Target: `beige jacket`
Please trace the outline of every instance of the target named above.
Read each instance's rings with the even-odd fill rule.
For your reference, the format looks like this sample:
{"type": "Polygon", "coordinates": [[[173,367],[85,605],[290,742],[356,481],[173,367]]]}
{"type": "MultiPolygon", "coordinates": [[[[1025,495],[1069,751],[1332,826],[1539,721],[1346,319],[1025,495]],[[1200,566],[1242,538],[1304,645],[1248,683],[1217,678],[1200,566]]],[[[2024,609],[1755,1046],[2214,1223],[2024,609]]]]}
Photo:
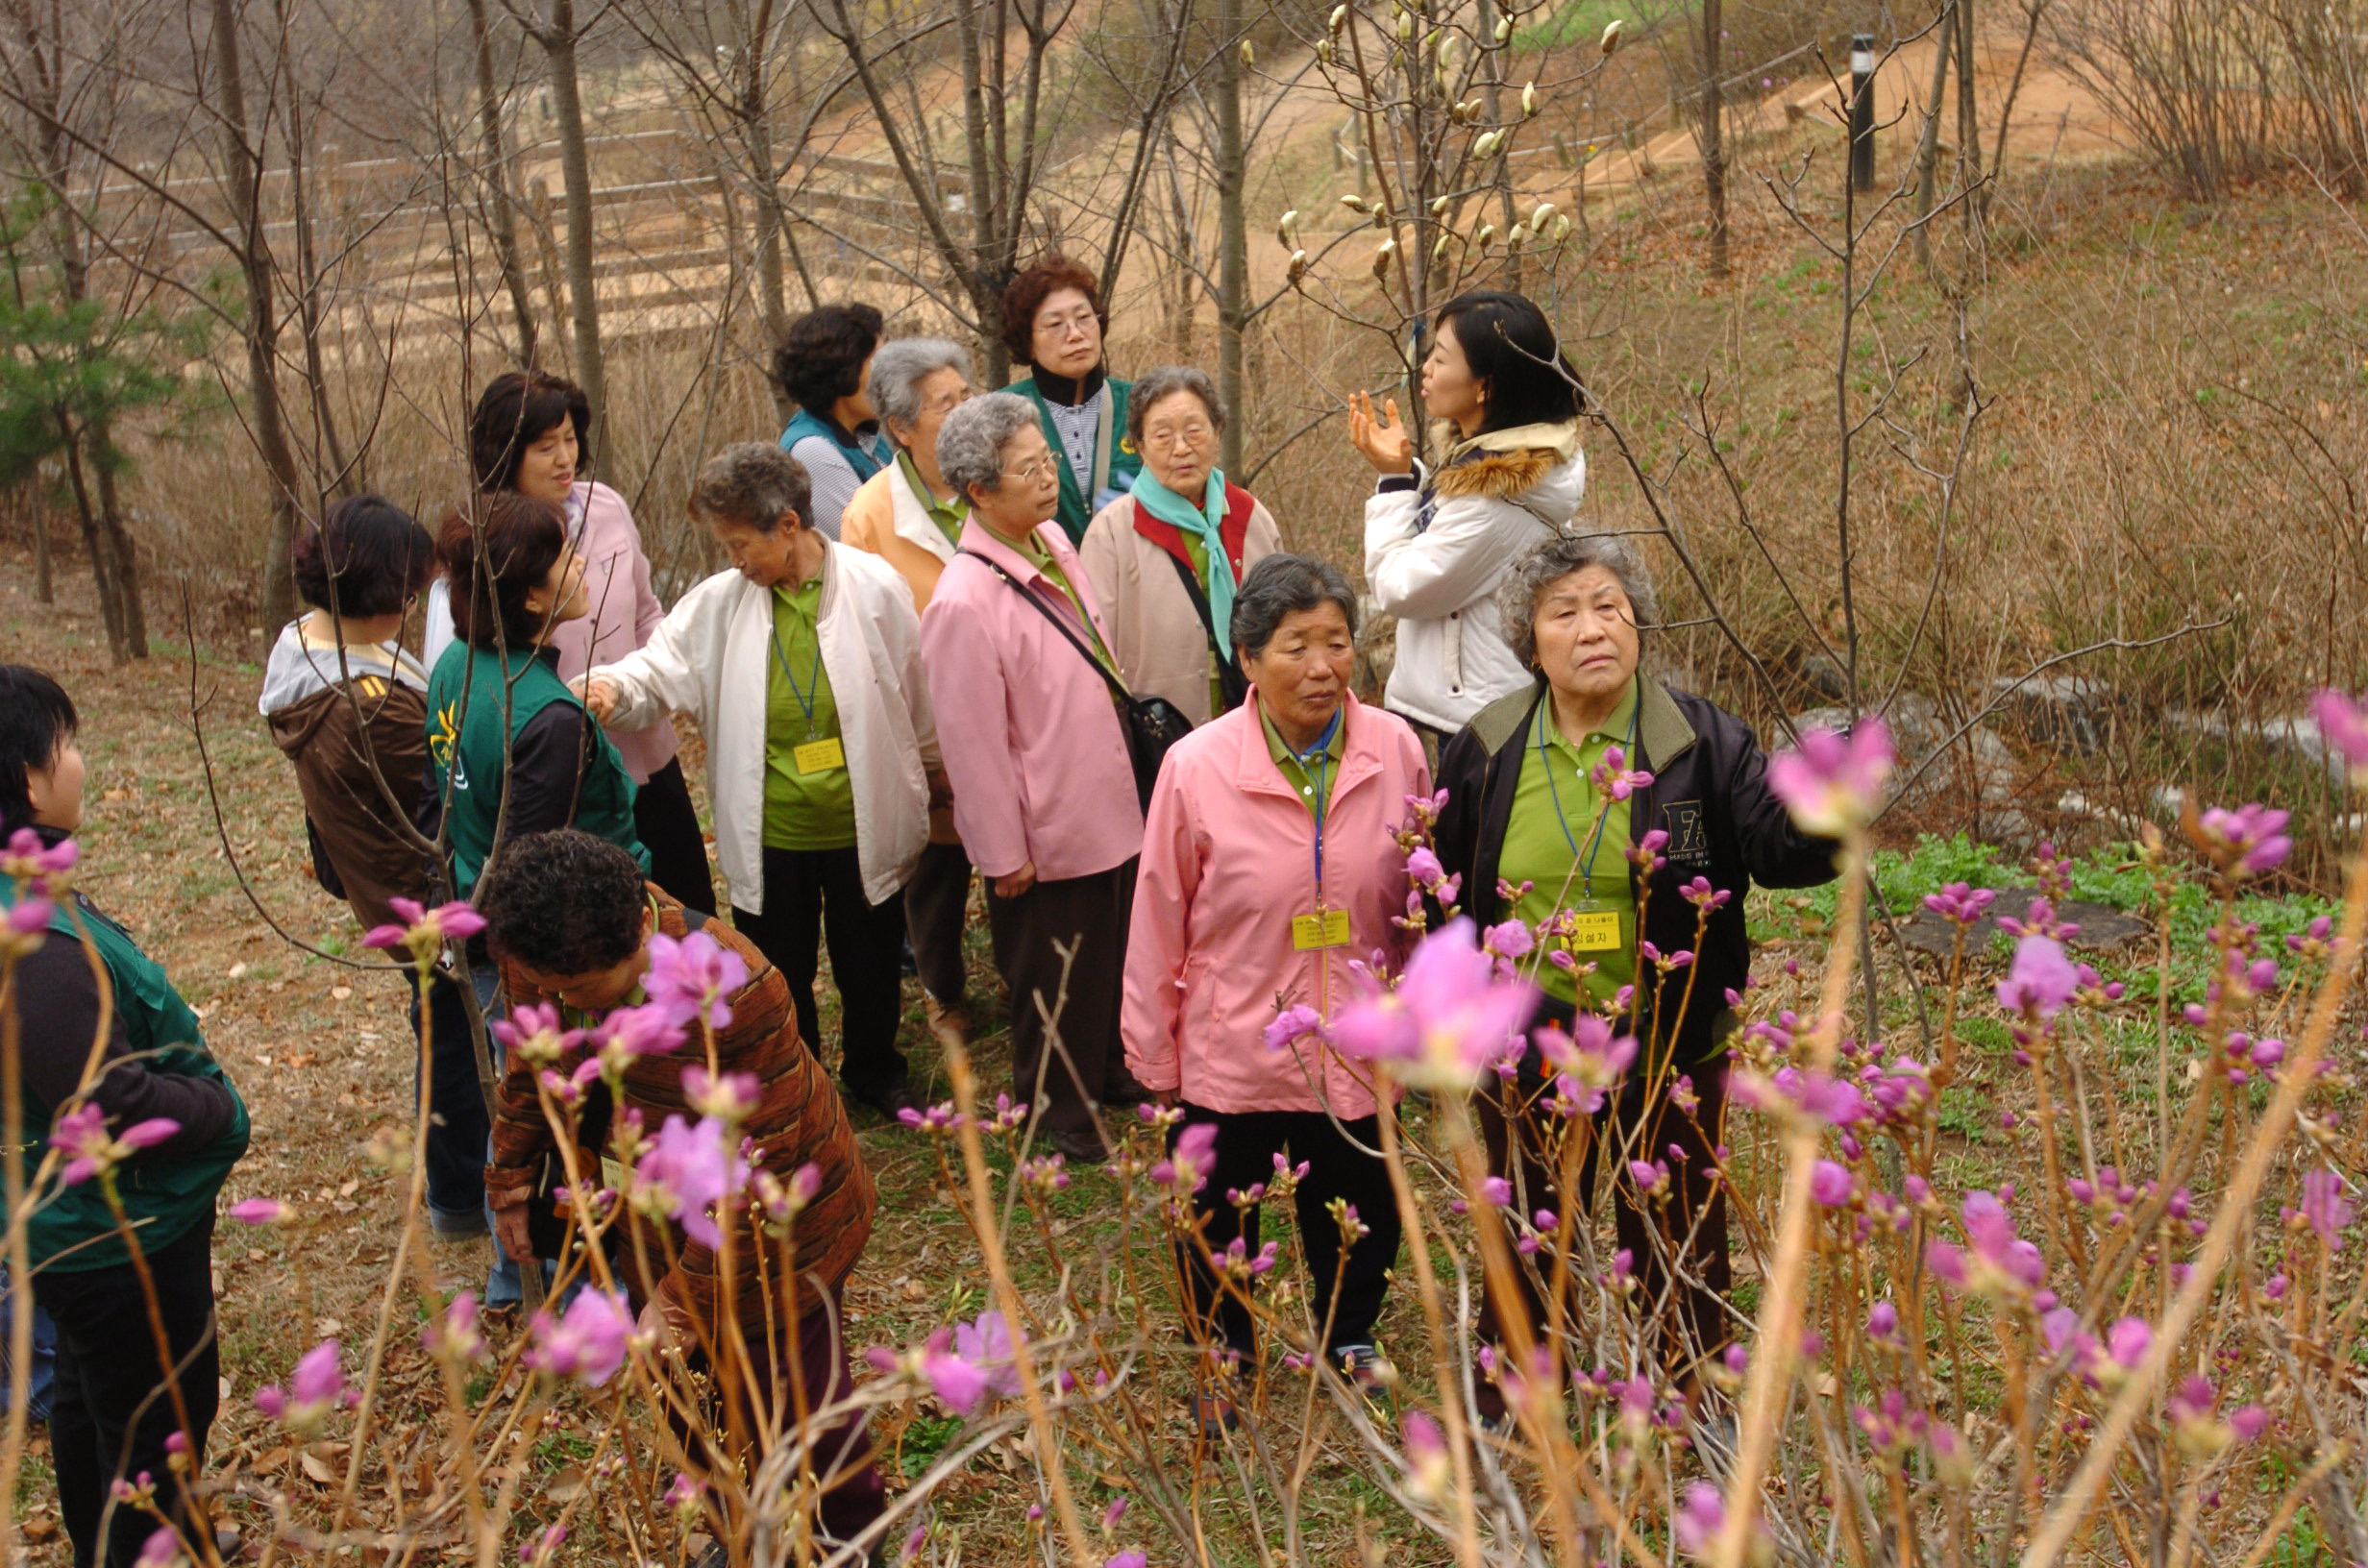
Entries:
{"type": "Polygon", "coordinates": [[[944,566],[953,558],[954,548],[926,513],[897,462],[867,479],[856,491],[842,513],[839,543],[881,557],[904,577],[911,590],[917,612],[925,610],[944,566]]]}
{"type": "MultiPolygon", "coordinates": [[[[1176,705],[1196,726],[1210,721],[1211,666],[1209,637],[1167,551],[1138,527],[1138,502],[1122,496],[1093,517],[1079,551],[1110,629],[1110,649],[1122,679],[1137,696],[1158,696],[1176,705]]],[[[1262,503],[1252,500],[1236,566],[1237,577],[1243,577],[1261,557],[1281,548],[1277,524],[1262,503]]],[[[1152,527],[1172,534],[1174,529],[1155,523],[1152,527]]]]}

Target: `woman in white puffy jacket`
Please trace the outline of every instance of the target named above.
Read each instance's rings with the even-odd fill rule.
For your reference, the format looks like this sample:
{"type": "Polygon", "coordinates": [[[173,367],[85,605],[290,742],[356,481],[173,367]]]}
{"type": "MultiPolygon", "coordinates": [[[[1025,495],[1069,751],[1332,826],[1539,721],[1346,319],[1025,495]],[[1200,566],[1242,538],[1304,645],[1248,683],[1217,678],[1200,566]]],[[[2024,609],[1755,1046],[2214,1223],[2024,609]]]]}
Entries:
{"type": "Polygon", "coordinates": [[[931,796],[945,792],[912,594],[902,576],[878,556],[838,546],[811,525],[809,476],[777,445],[751,442],[729,447],[706,461],[694,483],[689,510],[715,534],[733,565],[686,592],[641,648],[585,676],[585,706],[608,727],[632,730],[678,710],[694,714],[705,738],[718,862],[728,882],[734,923],[785,974],[803,1040],[822,1056],[813,991],[825,934],[842,1004],[841,1078],[850,1098],[892,1116],[911,1104],[900,1049],[901,895],[926,843],[931,796]]]}
{"type": "Polygon", "coordinates": [[[1533,682],[1506,644],[1493,606],[1496,590],[1512,562],[1541,542],[1568,528],[1584,491],[1576,380],[1542,311],[1523,295],[1475,290],[1451,300],[1438,311],[1419,380],[1423,405],[1459,436],[1436,469],[1418,462],[1394,399],[1378,417],[1364,393],[1351,396],[1349,438],[1381,476],[1366,509],[1365,569],[1375,611],[1397,617],[1395,659],[1384,705],[1413,723],[1432,751],[1488,703],[1533,682]]]}

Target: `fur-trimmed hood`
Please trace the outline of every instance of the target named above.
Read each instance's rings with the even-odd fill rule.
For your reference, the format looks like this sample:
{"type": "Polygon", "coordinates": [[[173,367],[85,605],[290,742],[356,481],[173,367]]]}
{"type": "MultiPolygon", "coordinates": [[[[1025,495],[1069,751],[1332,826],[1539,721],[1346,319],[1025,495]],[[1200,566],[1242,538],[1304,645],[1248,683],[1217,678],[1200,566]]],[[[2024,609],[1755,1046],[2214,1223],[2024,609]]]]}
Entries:
{"type": "Polygon", "coordinates": [[[1485,497],[1510,501],[1541,486],[1564,460],[1556,451],[1548,448],[1525,448],[1505,452],[1475,451],[1463,459],[1441,468],[1436,475],[1435,491],[1443,497],[1485,497]]]}

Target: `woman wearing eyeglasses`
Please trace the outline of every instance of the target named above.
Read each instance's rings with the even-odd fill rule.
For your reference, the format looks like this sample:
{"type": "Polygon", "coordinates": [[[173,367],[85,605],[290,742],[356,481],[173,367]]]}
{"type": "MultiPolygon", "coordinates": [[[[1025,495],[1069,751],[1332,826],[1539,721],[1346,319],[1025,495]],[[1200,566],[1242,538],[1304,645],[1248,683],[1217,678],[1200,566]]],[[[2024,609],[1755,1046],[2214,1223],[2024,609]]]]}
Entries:
{"type": "Polygon", "coordinates": [[[1108,318],[1094,273],[1055,252],[1022,272],[1006,288],[1002,302],[1004,343],[1015,362],[1027,363],[1032,373],[1005,389],[1029,400],[1037,411],[1048,446],[1060,458],[1056,520],[1073,544],[1082,540],[1092,516],[1129,490],[1141,469],[1140,452],[1128,434],[1130,383],[1108,377],[1103,357],[1108,318]]]}
{"type": "Polygon", "coordinates": [[[1280,548],[1278,529],[1270,512],[1216,466],[1226,411],[1209,376],[1191,367],[1162,367],[1133,383],[1127,432],[1145,461],[1132,492],[1098,511],[1079,551],[1110,623],[1113,653],[1121,676],[1137,695],[1164,697],[1198,725],[1242,704],[1247,681],[1226,650],[1233,647],[1231,622],[1239,585],[1255,561],[1280,548]]]}
{"type": "Polygon", "coordinates": [[[1083,566],[1053,518],[1062,456],[1050,448],[1029,401],[1006,392],[974,398],[947,415],[936,444],[941,475],[972,503],[956,555],[942,573],[922,622],[922,649],[959,839],[989,886],[988,914],[996,964],[1010,991],[1014,1096],[1039,1105],[1049,1143],[1070,1160],[1098,1163],[1108,1154],[1097,1108],[1143,1097],[1124,1066],[1118,1036],[1127,923],[1144,827],[1127,741],[1105,674],[1110,666],[1108,625],[1083,566]],[[1056,1036],[1044,1014],[1058,1009],[1056,1036]]]}

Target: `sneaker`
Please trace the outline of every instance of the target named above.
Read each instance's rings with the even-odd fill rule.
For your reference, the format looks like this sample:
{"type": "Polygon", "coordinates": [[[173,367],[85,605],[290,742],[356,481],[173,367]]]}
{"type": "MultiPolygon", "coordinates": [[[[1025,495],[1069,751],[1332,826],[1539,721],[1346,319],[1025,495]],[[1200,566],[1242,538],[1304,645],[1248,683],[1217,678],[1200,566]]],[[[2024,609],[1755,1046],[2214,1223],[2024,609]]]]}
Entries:
{"type": "Polygon", "coordinates": [[[900,1083],[887,1090],[868,1094],[858,1094],[851,1089],[846,1095],[851,1102],[873,1109],[890,1122],[901,1124],[900,1113],[905,1110],[917,1110],[921,1108],[904,1084],[900,1083]]]}
{"type": "Polygon", "coordinates": [[[927,1032],[944,1052],[965,1048],[968,1042],[972,1022],[967,1007],[960,1001],[946,1003],[925,992],[925,1011],[927,1032]]]}
{"type": "Polygon", "coordinates": [[[1375,1347],[1368,1344],[1337,1347],[1335,1353],[1342,1376],[1362,1397],[1371,1417],[1378,1423],[1387,1423],[1390,1411],[1390,1391],[1397,1381],[1397,1371],[1375,1347]]]}
{"type": "Polygon", "coordinates": [[[484,1237],[490,1234],[481,1206],[457,1212],[429,1208],[429,1220],[431,1233],[438,1238],[455,1240],[484,1237]]]}
{"type": "Polygon", "coordinates": [[[1202,1438],[1212,1443],[1220,1441],[1226,1433],[1236,1430],[1239,1425],[1238,1411],[1231,1395],[1220,1386],[1196,1392],[1192,1397],[1193,1413],[1202,1438]]]}
{"type": "Polygon", "coordinates": [[[1107,1164],[1111,1157],[1109,1146],[1097,1127],[1052,1133],[1048,1139],[1052,1149],[1062,1155],[1071,1167],[1098,1166],[1107,1164]]]}

